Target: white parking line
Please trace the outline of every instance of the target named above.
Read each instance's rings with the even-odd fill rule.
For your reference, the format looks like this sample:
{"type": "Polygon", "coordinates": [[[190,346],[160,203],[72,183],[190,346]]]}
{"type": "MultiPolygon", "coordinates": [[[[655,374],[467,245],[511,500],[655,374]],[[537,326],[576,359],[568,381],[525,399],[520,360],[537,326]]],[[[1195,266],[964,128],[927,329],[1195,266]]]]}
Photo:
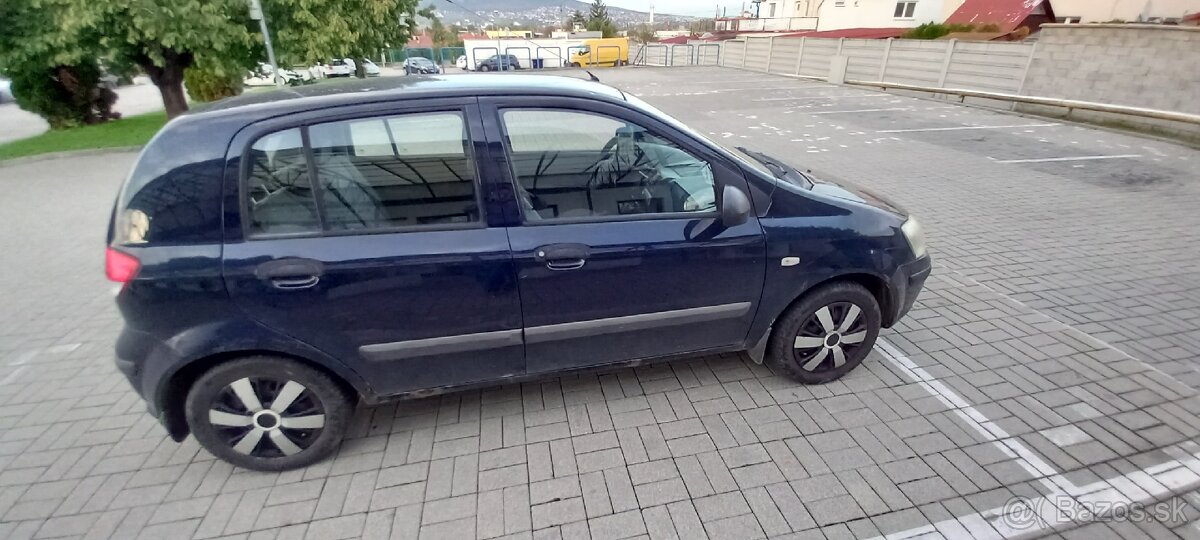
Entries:
{"type": "Polygon", "coordinates": [[[876,131],[876,133],[899,133],[922,132],[954,131],[961,130],[1011,129],[1020,128],[1047,127],[1062,125],[1058,123],[1043,123],[1041,124],[1007,125],[995,126],[966,126],[952,127],[930,128],[906,129],[882,130],[876,131]]]}
{"type": "Polygon", "coordinates": [[[1079,161],[1141,158],[1142,154],[1123,154],[1121,155],[1108,155],[1086,156],[1046,158],[1020,159],[998,160],[989,156],[988,159],[1000,164],[1036,163],[1049,162],[1064,162],[1079,161]]]}
{"type": "Polygon", "coordinates": [[[881,337],[876,344],[883,358],[949,407],[974,430],[997,445],[1006,455],[1018,458],[1018,463],[1048,489],[1047,493],[1033,498],[1013,498],[1002,506],[889,534],[875,539],[898,540],[936,535],[952,538],[968,535],[991,538],[1008,538],[1040,536],[1075,523],[1104,518],[1103,511],[1117,511],[1130,505],[1156,502],[1173,493],[1180,493],[1200,487],[1200,445],[1190,441],[1162,449],[1174,459],[1140,470],[1080,486],[1060,474],[1016,438],[1010,436],[946,385],[939,381],[881,337]]]}
{"type": "Polygon", "coordinates": [[[816,115],[842,114],[874,112],[895,111],[912,111],[912,107],[899,107],[897,108],[884,108],[868,109],[848,110],[830,111],[812,112],[807,114],[816,115]]]}
{"type": "Polygon", "coordinates": [[[895,97],[888,94],[864,94],[862,95],[847,95],[825,96],[810,96],[792,97],[770,98],[766,98],[751,100],[754,102],[767,102],[786,101],[809,100],[844,99],[876,98],[885,97],[895,97]]]}

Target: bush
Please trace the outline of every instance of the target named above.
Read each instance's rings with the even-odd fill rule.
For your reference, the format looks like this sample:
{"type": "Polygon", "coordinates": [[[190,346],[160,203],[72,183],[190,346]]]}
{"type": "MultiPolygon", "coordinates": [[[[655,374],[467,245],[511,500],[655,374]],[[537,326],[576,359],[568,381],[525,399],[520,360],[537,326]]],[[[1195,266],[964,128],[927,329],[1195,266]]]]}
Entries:
{"type": "Polygon", "coordinates": [[[222,70],[207,66],[198,66],[185,69],[184,82],[188,95],[193,101],[204,102],[215,101],[227,97],[235,96],[242,93],[244,85],[244,80],[242,75],[233,70],[222,70]]]}
{"type": "Polygon", "coordinates": [[[915,39],[934,40],[952,33],[959,32],[970,32],[975,31],[975,25],[967,24],[953,24],[925,23],[902,34],[900,38],[909,39],[915,39]]]}
{"type": "Polygon", "coordinates": [[[109,89],[99,87],[101,72],[99,64],[93,59],[74,65],[60,65],[52,68],[24,66],[9,70],[7,74],[11,77],[13,94],[19,106],[46,119],[53,130],[103,122],[121,116],[111,110],[118,96],[109,89]]]}

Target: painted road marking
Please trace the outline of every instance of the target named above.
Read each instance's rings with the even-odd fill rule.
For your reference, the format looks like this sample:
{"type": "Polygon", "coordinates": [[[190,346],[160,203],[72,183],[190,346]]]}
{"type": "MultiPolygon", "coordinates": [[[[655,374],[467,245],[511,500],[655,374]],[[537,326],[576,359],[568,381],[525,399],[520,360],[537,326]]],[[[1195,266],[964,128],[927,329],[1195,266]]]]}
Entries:
{"type": "Polygon", "coordinates": [[[996,126],[965,126],[953,127],[931,128],[907,129],[883,130],[876,131],[876,133],[899,133],[922,132],[952,131],[963,130],[1007,129],[1057,126],[1062,124],[1056,123],[1044,123],[1040,124],[1006,125],[996,126]]]}
{"type": "Polygon", "coordinates": [[[988,159],[1000,164],[1036,163],[1051,162],[1061,162],[1116,159],[1130,159],[1144,157],[1140,154],[1123,154],[1119,155],[1109,155],[1087,156],[1044,158],[1022,159],[998,160],[989,156],[988,159]]]}
{"type": "Polygon", "coordinates": [[[910,111],[915,110],[910,107],[901,107],[897,108],[883,108],[869,109],[847,110],[829,111],[811,112],[807,114],[816,115],[843,114],[875,112],[894,111],[910,111]]]}

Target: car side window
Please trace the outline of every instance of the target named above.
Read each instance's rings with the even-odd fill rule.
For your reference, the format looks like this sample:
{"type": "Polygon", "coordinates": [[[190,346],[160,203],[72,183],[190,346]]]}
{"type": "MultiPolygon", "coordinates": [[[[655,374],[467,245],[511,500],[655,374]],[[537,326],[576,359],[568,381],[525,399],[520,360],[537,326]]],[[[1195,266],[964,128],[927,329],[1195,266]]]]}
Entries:
{"type": "Polygon", "coordinates": [[[251,234],[285,234],[318,231],[320,226],[307,163],[299,127],[267,135],[255,142],[250,151],[248,172],[245,185],[248,199],[249,227],[251,234]]]}
{"type": "Polygon", "coordinates": [[[638,125],[611,117],[589,112],[541,109],[510,109],[502,112],[507,138],[509,157],[517,184],[520,204],[526,221],[577,218],[596,218],[679,213],[688,214],[713,212],[716,207],[716,187],[712,168],[709,163],[638,125]]]}
{"type": "Polygon", "coordinates": [[[344,121],[314,125],[309,128],[309,136],[325,219],[324,228],[330,231],[364,230],[426,225],[469,223],[480,220],[476,195],[475,172],[463,115],[459,112],[436,112],[344,121]]]}

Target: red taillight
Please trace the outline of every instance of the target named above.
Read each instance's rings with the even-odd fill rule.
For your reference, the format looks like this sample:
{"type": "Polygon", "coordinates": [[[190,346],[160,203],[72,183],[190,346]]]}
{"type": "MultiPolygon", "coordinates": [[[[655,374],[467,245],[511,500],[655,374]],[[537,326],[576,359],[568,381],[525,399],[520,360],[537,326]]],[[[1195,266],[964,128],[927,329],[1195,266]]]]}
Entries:
{"type": "Polygon", "coordinates": [[[119,251],[109,246],[106,250],[106,259],[105,263],[106,275],[109,280],[120,283],[126,283],[134,279],[140,268],[140,261],[131,255],[119,251]]]}

